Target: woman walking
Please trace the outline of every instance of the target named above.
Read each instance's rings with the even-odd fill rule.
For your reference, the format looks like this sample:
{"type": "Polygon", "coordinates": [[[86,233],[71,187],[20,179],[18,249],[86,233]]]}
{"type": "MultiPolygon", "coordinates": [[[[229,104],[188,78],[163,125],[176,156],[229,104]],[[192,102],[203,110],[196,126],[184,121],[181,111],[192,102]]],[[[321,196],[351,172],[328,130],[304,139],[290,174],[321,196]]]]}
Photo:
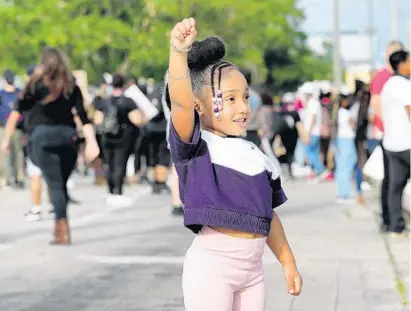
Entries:
{"type": "Polygon", "coordinates": [[[21,113],[29,111],[29,118],[26,122],[30,134],[29,143],[29,155],[34,164],[40,168],[50,191],[50,199],[55,211],[55,227],[53,244],[70,244],[71,240],[67,214],[67,206],[69,201],[66,183],[76,164],[78,152],[78,140],[73,113],[74,110],[82,122],[82,128],[86,142],[85,155],[89,161],[97,157],[99,150],[96,140],[94,130],[85,112],[82,94],[69,68],[64,54],[56,48],[45,48],[42,54],[40,64],[36,69],[16,103],[16,110],[21,113]]]}

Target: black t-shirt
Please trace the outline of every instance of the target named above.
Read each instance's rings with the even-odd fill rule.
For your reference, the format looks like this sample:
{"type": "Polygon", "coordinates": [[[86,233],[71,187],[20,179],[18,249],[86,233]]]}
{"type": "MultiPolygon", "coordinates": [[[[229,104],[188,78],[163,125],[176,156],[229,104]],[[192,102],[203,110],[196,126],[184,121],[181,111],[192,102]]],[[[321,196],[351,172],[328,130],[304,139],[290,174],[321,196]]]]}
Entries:
{"type": "Polygon", "coordinates": [[[96,110],[100,111],[104,114],[107,114],[109,107],[109,105],[113,105],[117,106],[118,112],[118,121],[122,127],[122,131],[115,137],[105,137],[104,140],[105,146],[108,148],[116,148],[121,147],[125,144],[128,144],[128,141],[132,138],[135,131],[135,127],[129,119],[128,114],[134,110],[138,109],[134,101],[128,97],[122,96],[112,96],[112,97],[105,99],[95,103],[96,110]]]}
{"type": "Polygon", "coordinates": [[[286,111],[288,112],[274,113],[273,118],[273,130],[275,134],[282,135],[298,136],[298,132],[296,127],[297,123],[301,121],[298,112],[294,111],[286,111]]]}
{"type": "Polygon", "coordinates": [[[102,114],[106,114],[108,109],[109,105],[116,105],[118,108],[119,123],[127,125],[127,126],[132,125],[127,115],[132,111],[138,109],[134,101],[128,97],[122,96],[112,96],[112,97],[95,102],[95,109],[104,113],[102,114]]]}
{"type": "Polygon", "coordinates": [[[46,104],[42,103],[42,101],[49,93],[47,88],[40,82],[38,82],[33,93],[25,94],[22,98],[17,100],[15,110],[22,114],[24,117],[24,127],[28,132],[32,132],[38,125],[65,125],[76,128],[73,115],[73,108],[74,108],[83,125],[90,123],[83,104],[83,98],[80,89],[77,85],[74,87],[73,91],[66,95],[62,94],[55,100],[46,104]]]}

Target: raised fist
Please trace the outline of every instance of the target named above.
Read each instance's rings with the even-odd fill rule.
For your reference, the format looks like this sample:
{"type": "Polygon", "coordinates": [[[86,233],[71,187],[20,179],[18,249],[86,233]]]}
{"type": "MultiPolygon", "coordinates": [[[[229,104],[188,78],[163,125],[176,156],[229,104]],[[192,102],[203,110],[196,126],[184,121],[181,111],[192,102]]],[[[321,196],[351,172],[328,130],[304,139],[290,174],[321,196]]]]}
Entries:
{"type": "Polygon", "coordinates": [[[188,50],[197,37],[196,23],[194,18],[189,18],[183,20],[175,25],[171,33],[171,37],[170,44],[175,48],[179,50],[188,50]]]}

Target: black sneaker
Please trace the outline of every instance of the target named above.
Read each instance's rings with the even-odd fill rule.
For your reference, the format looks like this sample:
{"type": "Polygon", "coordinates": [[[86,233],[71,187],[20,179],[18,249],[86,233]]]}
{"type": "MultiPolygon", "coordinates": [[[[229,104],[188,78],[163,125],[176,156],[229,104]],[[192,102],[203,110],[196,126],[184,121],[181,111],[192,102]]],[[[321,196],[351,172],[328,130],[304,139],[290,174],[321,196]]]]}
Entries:
{"type": "Polygon", "coordinates": [[[68,201],[70,204],[77,205],[81,204],[81,202],[72,198],[69,196],[68,199],[68,201]]]}
{"type": "Polygon", "coordinates": [[[161,185],[158,183],[153,183],[152,188],[152,193],[155,194],[160,194],[161,192],[161,185]]]}
{"type": "Polygon", "coordinates": [[[385,233],[387,233],[389,230],[389,226],[385,224],[381,224],[380,227],[380,232],[385,233]]]}
{"type": "Polygon", "coordinates": [[[183,206],[173,206],[172,209],[172,215],[176,216],[180,216],[184,215],[184,210],[183,206]]]}

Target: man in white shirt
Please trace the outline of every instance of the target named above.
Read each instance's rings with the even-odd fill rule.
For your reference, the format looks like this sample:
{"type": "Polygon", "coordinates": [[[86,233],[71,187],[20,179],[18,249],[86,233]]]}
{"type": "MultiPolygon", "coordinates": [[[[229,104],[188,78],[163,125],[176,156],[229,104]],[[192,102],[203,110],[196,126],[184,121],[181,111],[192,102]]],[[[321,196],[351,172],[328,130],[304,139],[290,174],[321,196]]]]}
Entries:
{"type": "Polygon", "coordinates": [[[330,173],[326,169],[323,163],[320,158],[320,133],[322,118],[322,107],[320,101],[318,97],[315,93],[314,87],[311,85],[307,85],[303,92],[307,95],[307,103],[305,108],[303,112],[303,118],[304,128],[307,134],[308,139],[303,142],[305,146],[305,152],[308,159],[310,163],[314,169],[320,180],[324,180],[328,177],[330,173]]]}
{"type": "Polygon", "coordinates": [[[409,53],[405,51],[399,51],[392,54],[389,59],[392,67],[394,71],[394,75],[385,83],[381,93],[381,112],[384,130],[383,146],[387,154],[389,175],[396,178],[389,178],[388,195],[388,205],[390,222],[388,231],[395,235],[405,232],[405,222],[402,213],[402,195],[405,187],[410,176],[410,157],[411,141],[410,136],[411,130],[410,113],[411,97],[410,62],[409,53]]]}

